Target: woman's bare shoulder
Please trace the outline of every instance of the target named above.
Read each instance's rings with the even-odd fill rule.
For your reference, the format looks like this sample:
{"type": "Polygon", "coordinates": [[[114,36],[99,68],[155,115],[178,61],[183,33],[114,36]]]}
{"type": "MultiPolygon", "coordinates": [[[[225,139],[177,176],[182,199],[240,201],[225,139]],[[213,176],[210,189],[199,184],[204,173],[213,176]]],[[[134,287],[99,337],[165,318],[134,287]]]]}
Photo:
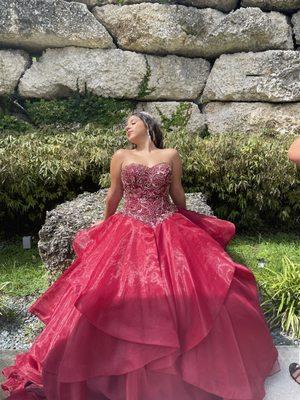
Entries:
{"type": "Polygon", "coordinates": [[[113,153],[112,158],[117,159],[121,159],[128,154],[131,154],[128,152],[132,151],[128,149],[124,149],[122,148],[117,150],[113,153]]]}
{"type": "Polygon", "coordinates": [[[165,148],[167,149],[162,149],[168,152],[173,153],[173,154],[178,153],[178,150],[175,148],[165,148]]]}
{"type": "Polygon", "coordinates": [[[165,150],[167,155],[173,159],[179,159],[180,157],[178,150],[175,148],[166,148],[168,149],[163,149],[165,150]]]}
{"type": "Polygon", "coordinates": [[[116,153],[116,155],[120,155],[127,154],[125,153],[132,151],[129,149],[125,149],[121,148],[119,149],[114,152],[114,156],[116,153]]]}

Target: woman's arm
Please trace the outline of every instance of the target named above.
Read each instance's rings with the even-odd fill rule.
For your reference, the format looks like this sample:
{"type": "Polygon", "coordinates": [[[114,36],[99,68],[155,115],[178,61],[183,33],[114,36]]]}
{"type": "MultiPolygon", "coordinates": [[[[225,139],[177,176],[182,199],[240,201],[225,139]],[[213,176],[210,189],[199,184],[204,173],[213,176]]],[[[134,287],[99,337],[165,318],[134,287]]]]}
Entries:
{"type": "Polygon", "coordinates": [[[288,151],[288,156],[289,160],[294,162],[298,164],[300,164],[300,137],[297,137],[291,145],[288,151]]]}
{"type": "Polygon", "coordinates": [[[170,186],[170,195],[174,203],[177,207],[186,208],[186,199],[184,190],[181,183],[182,171],[182,164],[178,151],[175,149],[170,149],[172,152],[172,180],[170,186]]]}
{"type": "Polygon", "coordinates": [[[110,166],[110,178],[111,184],[108,190],[107,197],[106,195],[105,201],[104,220],[105,220],[115,213],[120,201],[123,196],[123,187],[121,179],[121,167],[123,160],[124,153],[125,149],[118,149],[113,155],[111,159],[110,166]]]}

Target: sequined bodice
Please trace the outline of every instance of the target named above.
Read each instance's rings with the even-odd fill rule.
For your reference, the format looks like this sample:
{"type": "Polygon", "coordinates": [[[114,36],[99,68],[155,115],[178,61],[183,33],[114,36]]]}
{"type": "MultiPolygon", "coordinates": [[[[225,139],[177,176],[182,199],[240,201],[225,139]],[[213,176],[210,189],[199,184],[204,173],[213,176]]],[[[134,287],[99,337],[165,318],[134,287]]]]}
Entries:
{"type": "Polygon", "coordinates": [[[165,219],[177,211],[176,205],[171,202],[169,195],[169,187],[171,182],[172,170],[171,166],[166,162],[162,162],[149,167],[143,164],[137,163],[131,163],[124,166],[121,172],[121,178],[123,186],[124,206],[120,212],[140,220],[149,225],[155,227],[165,219]]]}

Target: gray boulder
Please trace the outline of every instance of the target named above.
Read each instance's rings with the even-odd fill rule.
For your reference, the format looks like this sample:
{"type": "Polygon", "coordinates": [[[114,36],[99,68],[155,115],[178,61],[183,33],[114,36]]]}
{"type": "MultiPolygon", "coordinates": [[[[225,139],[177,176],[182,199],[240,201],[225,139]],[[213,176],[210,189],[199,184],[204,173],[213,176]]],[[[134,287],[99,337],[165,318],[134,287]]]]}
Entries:
{"type": "Polygon", "coordinates": [[[50,47],[79,46],[93,48],[115,48],[112,38],[100,22],[95,19],[93,15],[84,4],[73,2],[69,3],[61,0],[14,0],[10,1],[4,0],[0,0],[0,39],[1,45],[9,46],[15,48],[22,48],[31,51],[38,51],[50,47]]]}
{"type": "Polygon", "coordinates": [[[0,50],[0,95],[8,94],[13,93],[17,85],[20,78],[23,74],[26,69],[30,66],[30,57],[25,51],[21,50],[0,50]]]}
{"type": "Polygon", "coordinates": [[[300,135],[300,102],[292,103],[279,103],[245,102],[216,102],[207,103],[202,110],[205,117],[209,133],[214,134],[219,134],[223,133],[230,134],[236,132],[248,134],[267,132],[271,132],[277,134],[296,134],[300,135]]]}
{"type": "Polygon", "coordinates": [[[284,11],[294,11],[300,8],[300,0],[242,0],[241,2],[241,6],[244,7],[259,7],[264,10],[267,11],[273,10],[284,11]]]}
{"type": "Polygon", "coordinates": [[[291,21],[293,25],[293,29],[295,36],[296,44],[299,45],[300,45],[300,11],[296,12],[298,13],[293,14],[291,21]]]}
{"type": "MultiPolygon", "coordinates": [[[[224,11],[229,11],[233,9],[237,6],[238,0],[177,0],[176,3],[199,8],[213,8],[218,9],[224,11]]],[[[88,7],[92,7],[96,5],[100,6],[108,4],[120,4],[120,0],[76,0],[76,1],[87,4],[88,7]]],[[[147,3],[145,2],[154,3],[159,3],[159,0],[123,0],[121,4],[128,4],[147,3]]],[[[169,3],[174,4],[175,1],[170,0],[169,3]]],[[[165,4],[164,0],[160,1],[165,4]]],[[[66,0],[69,1],[74,1],[72,0],[66,0]]]]}
{"type": "Polygon", "coordinates": [[[270,49],[293,49],[292,30],[285,15],[275,12],[264,13],[260,8],[241,8],[227,14],[211,8],[201,9],[179,5],[174,5],[143,3],[132,5],[108,5],[93,8],[93,14],[107,29],[114,38],[120,48],[143,53],[160,54],[174,54],[191,57],[215,58],[224,53],[230,53],[246,51],[260,51],[270,49]]]}
{"type": "Polygon", "coordinates": [[[252,101],[285,102],[300,101],[300,55],[299,51],[287,50],[269,50],[264,52],[250,52],[231,54],[223,54],[216,60],[209,76],[201,98],[202,102],[217,101],[252,101]]]}
{"type": "MultiPolygon", "coordinates": [[[[76,2],[82,3],[87,5],[89,8],[95,6],[96,4],[101,2],[101,0],[76,0],[76,2]]],[[[74,2],[74,0],[66,0],[64,1],[70,2],[74,2]]]]}
{"type": "Polygon", "coordinates": [[[68,201],[59,205],[56,208],[46,212],[46,218],[45,223],[39,232],[38,250],[42,260],[45,264],[49,273],[50,282],[54,280],[57,273],[62,272],[74,259],[74,252],[71,245],[77,231],[89,227],[98,220],[103,218],[103,211],[102,204],[104,204],[105,197],[108,189],[104,189],[92,194],[85,192],[77,196],[76,200],[68,201]]]}
{"type": "Polygon", "coordinates": [[[20,81],[19,92],[23,97],[51,98],[67,96],[79,86],[80,91],[84,91],[85,83],[89,90],[100,96],[117,98],[163,100],[175,100],[188,99],[192,100],[201,94],[210,70],[210,63],[204,59],[198,58],[191,59],[172,55],[164,57],[145,55],[119,49],[88,49],[73,47],[67,47],[63,49],[47,49],[39,60],[33,63],[30,69],[28,69],[20,81]]]}

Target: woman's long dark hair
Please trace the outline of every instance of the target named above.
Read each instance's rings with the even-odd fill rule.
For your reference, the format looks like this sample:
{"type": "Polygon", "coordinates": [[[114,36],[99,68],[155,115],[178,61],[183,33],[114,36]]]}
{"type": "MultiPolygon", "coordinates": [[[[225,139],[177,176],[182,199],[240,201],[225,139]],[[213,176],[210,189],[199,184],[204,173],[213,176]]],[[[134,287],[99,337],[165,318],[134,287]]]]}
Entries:
{"type": "MultiPolygon", "coordinates": [[[[152,140],[156,147],[161,149],[164,148],[163,145],[163,134],[160,126],[156,119],[148,113],[143,111],[137,111],[130,114],[139,117],[144,123],[150,134],[151,140],[152,140]]],[[[131,142],[131,147],[132,149],[136,148],[136,144],[132,143],[131,142]]]]}

